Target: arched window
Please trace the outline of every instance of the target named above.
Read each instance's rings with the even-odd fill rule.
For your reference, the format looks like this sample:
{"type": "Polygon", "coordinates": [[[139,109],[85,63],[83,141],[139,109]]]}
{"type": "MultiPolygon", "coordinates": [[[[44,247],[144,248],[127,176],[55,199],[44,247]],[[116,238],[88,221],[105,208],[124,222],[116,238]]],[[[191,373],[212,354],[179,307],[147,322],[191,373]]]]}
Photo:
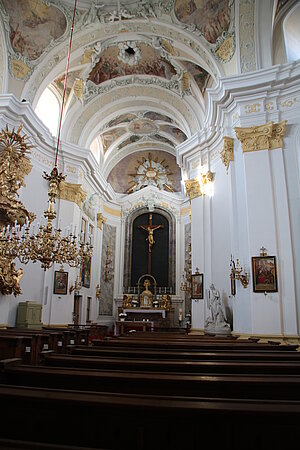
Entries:
{"type": "Polygon", "coordinates": [[[299,4],[290,11],[286,16],[283,22],[283,27],[285,46],[286,50],[287,62],[292,62],[300,58],[300,29],[299,25],[300,21],[300,6],[299,4]]]}
{"type": "Polygon", "coordinates": [[[36,106],[35,111],[38,116],[49,129],[53,136],[57,137],[58,132],[58,128],[60,109],[60,104],[58,99],[51,89],[47,87],[42,94],[36,106]]]}

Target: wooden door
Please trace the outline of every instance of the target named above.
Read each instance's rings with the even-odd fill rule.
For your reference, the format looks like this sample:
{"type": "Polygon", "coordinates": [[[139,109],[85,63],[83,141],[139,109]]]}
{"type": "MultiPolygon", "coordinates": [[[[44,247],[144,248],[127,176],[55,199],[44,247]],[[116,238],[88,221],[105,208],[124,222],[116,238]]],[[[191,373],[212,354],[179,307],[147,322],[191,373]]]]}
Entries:
{"type": "Polygon", "coordinates": [[[74,325],[78,325],[79,324],[80,308],[81,296],[79,295],[74,295],[74,304],[73,315],[73,319],[74,325]]]}

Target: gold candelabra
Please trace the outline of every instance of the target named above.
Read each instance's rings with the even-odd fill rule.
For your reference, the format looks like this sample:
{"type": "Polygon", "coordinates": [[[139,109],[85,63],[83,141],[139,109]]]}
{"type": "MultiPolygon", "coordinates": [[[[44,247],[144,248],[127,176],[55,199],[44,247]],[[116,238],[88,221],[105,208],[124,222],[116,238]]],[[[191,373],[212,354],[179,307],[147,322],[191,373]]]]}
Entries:
{"type": "Polygon", "coordinates": [[[242,284],[245,289],[248,286],[249,282],[248,274],[245,269],[241,268],[239,264],[239,259],[237,259],[236,264],[232,257],[232,255],[231,254],[230,268],[231,266],[230,278],[234,280],[238,280],[241,281],[242,284]]]}
{"type": "Polygon", "coordinates": [[[108,245],[107,243],[106,255],[105,272],[105,282],[107,282],[111,280],[113,276],[112,269],[112,261],[110,255],[109,243],[108,245]]]}

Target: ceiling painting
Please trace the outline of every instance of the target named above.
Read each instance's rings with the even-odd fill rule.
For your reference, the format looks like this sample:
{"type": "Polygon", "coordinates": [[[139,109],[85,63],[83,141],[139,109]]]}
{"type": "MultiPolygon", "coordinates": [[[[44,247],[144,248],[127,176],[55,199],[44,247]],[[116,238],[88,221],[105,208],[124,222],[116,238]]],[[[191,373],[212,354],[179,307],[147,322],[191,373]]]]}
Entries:
{"type": "Polygon", "coordinates": [[[187,138],[187,137],[184,132],[180,129],[179,128],[168,125],[161,125],[160,128],[160,130],[171,135],[174,138],[180,143],[184,142],[187,138]]]}
{"type": "Polygon", "coordinates": [[[209,73],[199,66],[191,62],[185,62],[183,63],[188,72],[192,75],[198,86],[203,95],[205,91],[210,77],[209,73]]]}
{"type": "Polygon", "coordinates": [[[47,6],[40,0],[2,0],[3,5],[9,17],[10,31],[10,40],[13,50],[17,53],[19,53],[30,60],[35,60],[40,57],[44,50],[50,43],[63,35],[67,26],[66,16],[57,8],[53,6],[47,6]]]}
{"type": "Polygon", "coordinates": [[[137,119],[131,122],[130,123],[127,130],[136,135],[150,135],[156,133],[159,129],[159,128],[155,123],[155,122],[149,119],[145,118],[140,118],[142,119],[137,119]]]}
{"type": "Polygon", "coordinates": [[[100,138],[104,152],[106,152],[110,146],[114,143],[115,140],[119,139],[122,135],[126,133],[126,130],[123,128],[114,128],[114,129],[107,131],[100,135],[100,138]]]}
{"type": "Polygon", "coordinates": [[[140,75],[145,75],[161,77],[170,80],[176,73],[176,71],[172,65],[167,61],[160,57],[160,53],[148,45],[140,43],[139,42],[138,47],[140,51],[140,57],[136,64],[132,65],[126,63],[121,59],[119,58],[120,50],[119,46],[113,46],[106,49],[102,52],[99,60],[96,65],[92,70],[88,78],[92,82],[97,85],[117,77],[139,74],[140,75]]]}
{"type": "Polygon", "coordinates": [[[165,190],[169,192],[179,192],[181,189],[181,172],[179,166],[177,165],[175,156],[160,150],[149,153],[148,151],[141,151],[128,155],[115,166],[110,173],[107,180],[116,192],[125,194],[139,190],[150,185],[158,187],[158,189],[165,190]],[[122,177],[119,176],[122,172],[122,177]]]}
{"type": "Polygon", "coordinates": [[[171,145],[173,147],[174,145],[172,141],[171,141],[167,138],[159,134],[156,134],[153,136],[157,141],[171,145]]]}
{"type": "Polygon", "coordinates": [[[136,116],[135,114],[127,113],[122,115],[117,117],[118,118],[113,119],[108,123],[108,127],[112,127],[119,124],[124,123],[122,122],[127,123],[136,118],[136,116]]]}
{"type": "Polygon", "coordinates": [[[177,18],[180,22],[191,25],[195,25],[201,32],[207,41],[212,44],[216,43],[218,37],[222,35],[223,31],[228,31],[230,23],[230,9],[228,0],[176,0],[174,10],[177,18]]]}
{"type": "MultiPolygon", "coordinates": [[[[66,91],[66,92],[68,96],[70,92],[75,83],[76,79],[80,78],[81,72],[81,70],[79,70],[75,71],[69,72],[67,80],[66,91]]],[[[59,91],[61,95],[63,95],[65,76],[65,74],[64,74],[54,80],[54,84],[59,91]]]]}
{"type": "Polygon", "coordinates": [[[168,122],[172,123],[172,119],[171,118],[167,116],[156,112],[150,111],[149,111],[144,114],[145,119],[146,118],[148,118],[152,120],[156,120],[168,122]]]}
{"type": "Polygon", "coordinates": [[[138,142],[138,141],[142,138],[135,135],[133,135],[131,136],[124,141],[119,145],[119,149],[121,149],[127,146],[128,145],[138,142]]]}

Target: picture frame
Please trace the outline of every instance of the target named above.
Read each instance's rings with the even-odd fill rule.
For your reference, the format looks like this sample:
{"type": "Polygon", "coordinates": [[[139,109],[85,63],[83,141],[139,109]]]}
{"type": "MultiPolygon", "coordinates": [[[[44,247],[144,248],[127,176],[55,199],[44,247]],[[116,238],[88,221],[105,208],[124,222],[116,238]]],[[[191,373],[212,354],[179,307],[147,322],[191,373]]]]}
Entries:
{"type": "Polygon", "coordinates": [[[55,271],[54,278],[54,287],[53,292],[54,294],[65,295],[67,294],[68,282],[68,272],[59,271],[55,271]]]}
{"type": "Polygon", "coordinates": [[[252,258],[252,267],[253,287],[253,291],[258,293],[261,292],[263,293],[268,292],[278,292],[277,276],[276,261],[276,256],[257,256],[252,258]]]}
{"type": "Polygon", "coordinates": [[[202,299],[204,298],[203,279],[203,273],[196,273],[191,275],[191,298],[194,299],[202,299]]]}
{"type": "Polygon", "coordinates": [[[91,269],[91,257],[84,259],[81,270],[81,278],[82,286],[86,288],[90,288],[91,269]]]}

